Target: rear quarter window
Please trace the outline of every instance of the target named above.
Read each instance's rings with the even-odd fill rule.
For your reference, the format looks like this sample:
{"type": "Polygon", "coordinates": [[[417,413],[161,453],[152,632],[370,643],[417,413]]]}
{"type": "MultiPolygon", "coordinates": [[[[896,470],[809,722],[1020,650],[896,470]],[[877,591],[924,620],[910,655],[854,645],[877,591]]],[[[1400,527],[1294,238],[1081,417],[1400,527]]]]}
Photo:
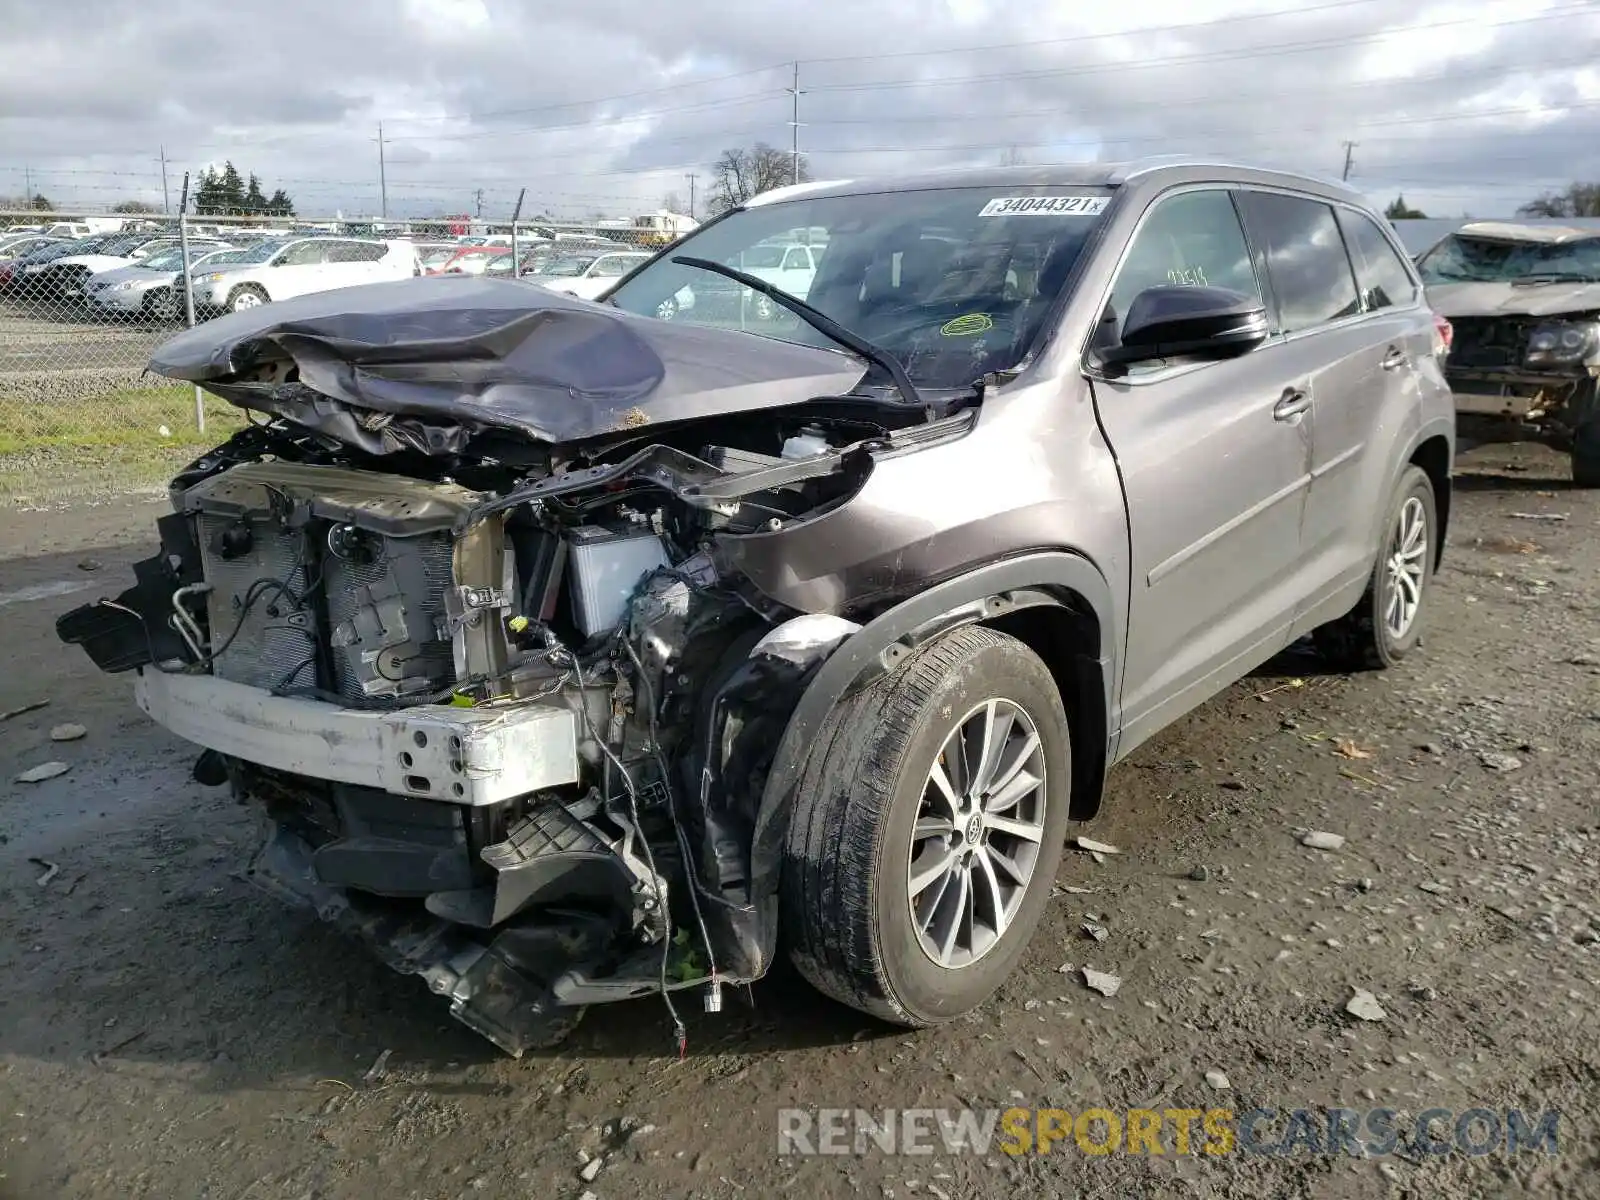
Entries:
{"type": "Polygon", "coordinates": [[[1394,306],[1408,306],[1416,300],[1418,289],[1408,268],[1387,237],[1370,217],[1352,210],[1340,209],[1337,215],[1354,265],[1364,307],[1371,310],[1394,306]]]}

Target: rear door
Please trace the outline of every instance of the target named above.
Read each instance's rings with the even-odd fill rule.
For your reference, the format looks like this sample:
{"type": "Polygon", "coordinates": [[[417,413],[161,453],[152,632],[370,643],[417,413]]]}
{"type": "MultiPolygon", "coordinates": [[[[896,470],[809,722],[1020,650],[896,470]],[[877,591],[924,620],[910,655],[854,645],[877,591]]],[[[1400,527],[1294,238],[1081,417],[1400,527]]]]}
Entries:
{"type": "MultiPolygon", "coordinates": [[[[1122,477],[1130,525],[1132,573],[1123,685],[1125,746],[1132,746],[1287,644],[1301,588],[1301,528],[1310,470],[1307,382],[1281,347],[1271,342],[1237,358],[1215,362],[1167,360],[1135,365],[1123,376],[1092,380],[1097,413],[1122,477]]],[[[1173,191],[1155,201],[1133,236],[1109,296],[1108,324],[1119,325],[1133,298],[1147,287],[1170,284],[1226,287],[1261,298],[1263,293],[1230,190],[1220,186],[1173,191]]]]}
{"type": "Polygon", "coordinates": [[[1385,502],[1388,484],[1370,474],[1383,452],[1374,448],[1389,387],[1404,375],[1394,367],[1405,361],[1405,318],[1365,308],[1335,207],[1320,199],[1274,191],[1250,190],[1240,193],[1247,226],[1265,258],[1286,357],[1296,359],[1304,372],[1311,401],[1311,483],[1308,491],[1304,540],[1307,576],[1300,616],[1315,610],[1372,569],[1369,526],[1376,506],[1385,502]]]}

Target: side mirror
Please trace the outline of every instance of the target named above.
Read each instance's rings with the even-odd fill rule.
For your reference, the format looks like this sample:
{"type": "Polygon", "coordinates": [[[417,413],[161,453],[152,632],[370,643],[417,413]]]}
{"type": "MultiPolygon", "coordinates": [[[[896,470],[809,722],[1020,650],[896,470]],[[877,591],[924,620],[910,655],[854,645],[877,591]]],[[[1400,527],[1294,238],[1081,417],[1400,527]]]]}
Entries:
{"type": "Polygon", "coordinates": [[[1118,365],[1161,358],[1190,357],[1221,359],[1244,354],[1267,339],[1270,331],[1266,311],[1259,298],[1223,288],[1204,286],[1162,285],[1145,289],[1134,297],[1124,321],[1120,344],[1099,350],[1098,357],[1104,365],[1118,365]]]}

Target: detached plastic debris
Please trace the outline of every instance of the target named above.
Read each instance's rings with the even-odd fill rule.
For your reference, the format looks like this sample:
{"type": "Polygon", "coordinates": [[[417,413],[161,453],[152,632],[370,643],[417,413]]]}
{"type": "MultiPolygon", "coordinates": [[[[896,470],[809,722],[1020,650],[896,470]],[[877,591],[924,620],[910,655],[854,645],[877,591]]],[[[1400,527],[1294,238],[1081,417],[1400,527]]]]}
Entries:
{"type": "Polygon", "coordinates": [[[1083,980],[1086,986],[1108,998],[1115,997],[1123,983],[1120,977],[1107,973],[1101,972],[1085,967],[1082,971],[1083,980]]]}
{"type": "Polygon", "coordinates": [[[70,769],[69,764],[58,761],[51,761],[39,765],[21,773],[16,777],[15,782],[20,783],[36,783],[51,779],[67,773],[70,769]]]}

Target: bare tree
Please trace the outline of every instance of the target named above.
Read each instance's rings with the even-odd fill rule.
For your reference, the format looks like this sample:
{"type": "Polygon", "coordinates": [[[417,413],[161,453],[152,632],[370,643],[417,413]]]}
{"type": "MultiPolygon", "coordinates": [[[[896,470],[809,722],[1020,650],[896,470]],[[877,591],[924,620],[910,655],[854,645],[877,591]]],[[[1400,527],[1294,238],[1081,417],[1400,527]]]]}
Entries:
{"type": "Polygon", "coordinates": [[[1562,191],[1546,193],[1518,208],[1517,215],[1527,217],[1566,218],[1583,217],[1600,217],[1600,183],[1574,182],[1562,191]]]}
{"type": "MultiPolygon", "coordinates": [[[[762,142],[751,147],[726,149],[712,168],[712,182],[707,203],[712,214],[718,214],[747,201],[760,193],[795,182],[794,162],[791,154],[762,142]]],[[[799,181],[804,182],[811,178],[808,164],[803,154],[799,163],[799,181]]]]}
{"type": "Polygon", "coordinates": [[[152,214],[161,211],[158,207],[139,200],[127,200],[116,204],[111,211],[120,214],[152,214]]]}
{"type": "Polygon", "coordinates": [[[668,212],[675,213],[680,213],[684,211],[682,199],[677,191],[669,191],[662,199],[662,208],[668,212]]]}
{"type": "Polygon", "coordinates": [[[1026,161],[1017,146],[1013,145],[1003,151],[1001,165],[1009,167],[1023,165],[1026,161]]]}

